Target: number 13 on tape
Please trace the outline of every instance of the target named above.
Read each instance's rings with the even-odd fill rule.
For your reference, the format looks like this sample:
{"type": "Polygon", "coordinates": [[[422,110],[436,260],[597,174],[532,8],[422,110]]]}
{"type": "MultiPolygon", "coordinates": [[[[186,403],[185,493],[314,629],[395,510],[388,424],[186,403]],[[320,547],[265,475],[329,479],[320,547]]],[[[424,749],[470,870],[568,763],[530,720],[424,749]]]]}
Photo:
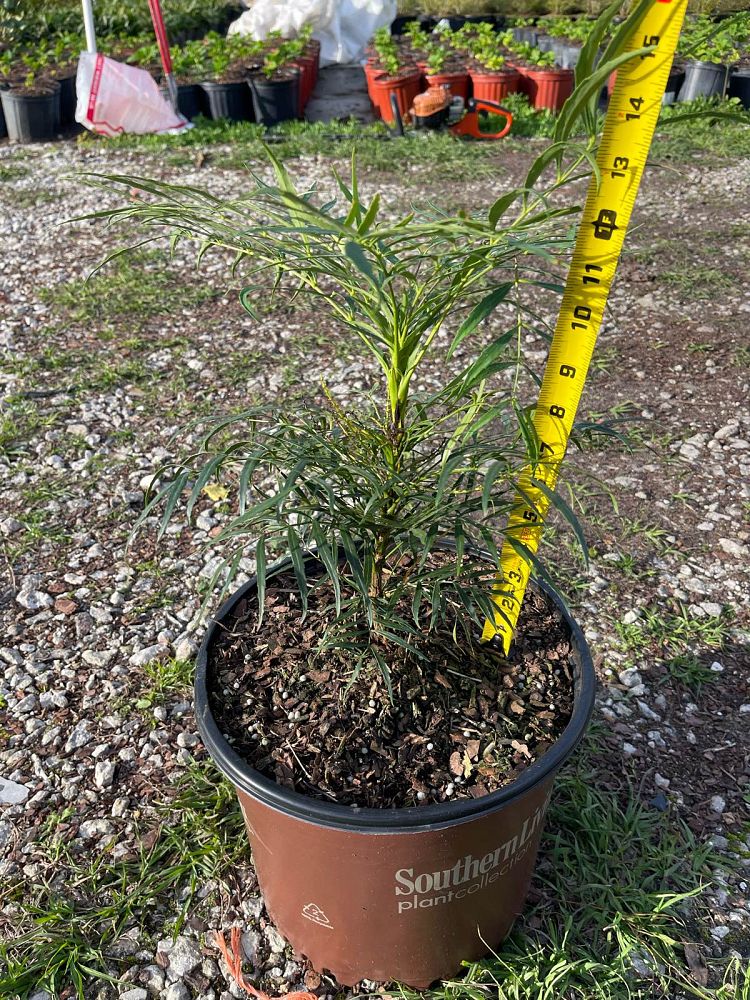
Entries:
{"type": "Polygon", "coordinates": [[[493,600],[495,607],[494,620],[486,622],[483,634],[485,642],[497,635],[508,653],[529,578],[532,555],[539,547],[545,518],[576,415],[605,308],[661,108],[661,104],[688,0],[654,0],[633,32],[626,49],[632,51],[653,46],[653,50],[619,66],[597,155],[600,178],[592,177],[535,412],[534,425],[539,443],[539,461],[523,470],[517,484],[517,496],[507,524],[493,600]]]}

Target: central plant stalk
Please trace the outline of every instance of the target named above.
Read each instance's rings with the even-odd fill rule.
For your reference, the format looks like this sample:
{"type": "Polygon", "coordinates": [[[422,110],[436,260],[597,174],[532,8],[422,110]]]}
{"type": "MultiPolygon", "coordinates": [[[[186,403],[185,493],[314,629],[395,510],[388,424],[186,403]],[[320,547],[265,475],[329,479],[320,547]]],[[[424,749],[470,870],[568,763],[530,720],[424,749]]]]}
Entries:
{"type": "MultiPolygon", "coordinates": [[[[388,374],[388,416],[385,452],[388,466],[393,473],[398,473],[401,468],[405,435],[406,415],[408,408],[408,381],[404,376],[403,366],[400,357],[398,335],[394,330],[390,370],[388,374]]],[[[385,592],[388,575],[388,558],[391,547],[392,533],[387,524],[396,512],[399,497],[392,489],[385,493],[382,506],[383,518],[383,527],[374,547],[373,571],[369,589],[372,599],[382,598],[385,592]]],[[[377,620],[373,625],[377,631],[377,620]]]]}

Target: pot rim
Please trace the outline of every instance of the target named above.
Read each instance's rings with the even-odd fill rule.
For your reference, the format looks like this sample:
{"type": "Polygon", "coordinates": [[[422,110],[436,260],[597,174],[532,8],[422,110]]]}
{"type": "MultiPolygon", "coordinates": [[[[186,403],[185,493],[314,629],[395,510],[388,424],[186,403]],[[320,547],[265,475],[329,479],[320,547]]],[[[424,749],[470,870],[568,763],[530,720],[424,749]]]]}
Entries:
{"type": "MultiPolygon", "coordinates": [[[[596,685],[596,677],[590,650],[581,629],[561,599],[542,581],[534,581],[533,586],[549,598],[570,630],[574,661],[578,667],[571,718],[559,738],[548,751],[511,783],[483,797],[429,805],[379,809],[328,802],[285,788],[256,770],[233,749],[220,730],[210,708],[208,693],[208,654],[223,623],[239,601],[256,589],[256,576],[252,578],[224,601],[210,623],[197,656],[194,691],[196,719],[202,740],[212,759],[226,777],[240,790],[270,807],[301,820],[317,825],[370,834],[379,833],[387,834],[429,830],[457,824],[496,810],[523,795],[555,773],[570,756],[582,739],[593,711],[596,685]]],[[[290,559],[284,559],[269,568],[269,577],[291,566],[290,559]]]]}

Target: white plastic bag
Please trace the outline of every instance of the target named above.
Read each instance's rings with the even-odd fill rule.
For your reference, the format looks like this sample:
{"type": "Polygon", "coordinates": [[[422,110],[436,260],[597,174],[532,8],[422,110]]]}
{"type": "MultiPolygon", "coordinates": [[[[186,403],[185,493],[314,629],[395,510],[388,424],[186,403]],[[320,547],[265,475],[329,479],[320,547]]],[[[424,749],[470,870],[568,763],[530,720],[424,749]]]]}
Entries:
{"type": "Polygon", "coordinates": [[[313,36],[321,42],[321,64],[356,62],[363,58],[365,47],[378,28],[390,24],[396,16],[396,0],[298,0],[293,4],[285,0],[255,0],[252,8],[244,13],[230,26],[229,33],[247,34],[257,39],[265,39],[271,31],[279,31],[284,35],[294,35],[300,28],[309,23],[313,25],[313,36]]]}
{"type": "Polygon", "coordinates": [[[193,126],[173,110],[170,104],[161,94],[155,81],[146,70],[118,62],[100,54],[82,52],[79,59],[76,82],[77,95],[76,121],[92,131],[109,136],[125,133],[143,134],[181,131],[193,126]]]}

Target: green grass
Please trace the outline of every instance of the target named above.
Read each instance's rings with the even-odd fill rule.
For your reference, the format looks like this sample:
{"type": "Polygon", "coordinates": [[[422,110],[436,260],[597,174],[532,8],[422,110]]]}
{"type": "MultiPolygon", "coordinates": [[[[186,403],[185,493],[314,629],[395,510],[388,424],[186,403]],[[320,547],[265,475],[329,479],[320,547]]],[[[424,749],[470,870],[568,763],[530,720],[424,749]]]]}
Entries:
{"type": "Polygon", "coordinates": [[[165,901],[172,902],[179,913],[173,931],[178,933],[191,906],[194,891],[211,879],[220,879],[248,853],[242,818],[233,788],[209,765],[195,765],[182,776],[175,798],[159,809],[158,833],[151,847],[141,847],[139,856],[132,860],[113,861],[105,851],[88,861],[72,854],[49,826],[41,845],[58,874],[53,880],[32,885],[26,880],[0,888],[0,904],[16,903],[16,937],[0,943],[0,996],[25,998],[36,989],[46,989],[56,998],[72,987],[80,999],[98,979],[112,980],[118,964],[109,956],[113,945],[131,927],[149,931],[151,917],[160,914],[165,901]],[[189,890],[181,910],[173,896],[184,886],[189,890]]]}
{"type": "MultiPolygon", "coordinates": [[[[193,683],[194,665],[193,661],[185,661],[172,658],[162,661],[154,661],[145,665],[143,670],[151,685],[150,690],[136,702],[136,707],[143,709],[163,700],[166,694],[188,692],[193,683]]],[[[169,597],[165,603],[169,604],[173,601],[169,597]]]]}
{"type": "Polygon", "coordinates": [[[222,289],[208,283],[194,280],[192,273],[185,278],[173,267],[165,266],[164,254],[155,252],[135,253],[117,258],[86,280],[75,280],[41,292],[42,299],[76,322],[100,324],[104,314],[108,321],[125,316],[130,324],[139,319],[143,320],[169,313],[177,309],[194,308],[222,294],[222,289]]]}
{"type": "MultiPolygon", "coordinates": [[[[373,170],[401,174],[402,183],[409,184],[410,177],[403,167],[429,168],[431,178],[449,177],[469,168],[473,176],[496,176],[509,149],[524,149],[526,144],[513,140],[552,136],[556,117],[546,110],[532,110],[525,95],[509,95],[504,104],[515,116],[510,137],[498,142],[461,140],[447,132],[408,131],[404,138],[395,138],[382,122],[364,126],[356,121],[325,123],[286,122],[269,132],[262,126],[247,122],[211,121],[199,117],[193,129],[179,135],[153,136],[124,135],[115,139],[102,139],[85,132],[78,140],[83,145],[104,141],[116,148],[156,153],[173,167],[193,164],[197,156],[210,167],[240,169],[266,160],[267,142],[281,160],[315,156],[348,160],[355,151],[361,166],[373,170]]],[[[681,122],[675,121],[677,114],[716,111],[719,105],[701,100],[663,109],[660,132],[651,151],[654,158],[683,160],[707,153],[726,159],[750,155],[750,127],[740,122],[706,118],[681,122]]],[[[720,109],[736,113],[736,105],[727,101],[720,109]]],[[[485,127],[492,131],[494,119],[489,115],[485,127]]],[[[413,182],[422,183],[418,170],[413,182]]]]}
{"type": "MultiPolygon", "coordinates": [[[[540,902],[524,912],[510,938],[493,958],[468,965],[466,978],[449,982],[426,994],[435,1000],[482,1000],[491,996],[503,1000],[623,1000],[627,998],[673,996],[676,983],[694,989],[688,978],[679,942],[692,937],[683,928],[683,908],[699,892],[709,874],[709,849],[696,843],[690,831],[676,817],[653,810],[640,803],[627,786],[616,793],[600,786],[596,772],[583,761],[559,779],[542,845],[536,883],[543,893],[540,902]],[[633,967],[633,959],[655,971],[643,980],[633,967]]],[[[404,996],[414,1000],[425,995],[403,989],[404,996]]],[[[697,989],[694,996],[707,997],[713,994],[697,989]]]]}
{"type": "Polygon", "coordinates": [[[744,110],[736,99],[725,101],[700,99],[663,108],[658,128],[649,157],[654,160],[671,160],[681,162],[699,159],[705,160],[733,161],[750,155],[750,114],[744,110]],[[735,115],[740,120],[732,121],[710,118],[712,110],[735,115]],[[696,112],[704,113],[707,117],[680,121],[678,117],[696,112]]]}
{"type": "Polygon", "coordinates": [[[698,694],[704,685],[716,680],[717,675],[709,669],[699,657],[691,653],[684,653],[666,660],[664,664],[668,672],[663,681],[671,680],[688,688],[695,693],[698,694]]]}
{"type": "Polygon", "coordinates": [[[467,168],[486,174],[497,174],[498,165],[491,160],[502,147],[502,143],[461,141],[446,132],[430,133],[409,133],[403,138],[393,137],[384,124],[363,125],[356,121],[331,123],[286,122],[267,133],[263,126],[245,122],[211,121],[199,119],[192,130],[175,136],[123,136],[113,140],[102,140],[86,135],[80,142],[107,141],[119,148],[157,152],[174,165],[191,163],[198,154],[207,152],[207,164],[212,167],[241,169],[249,165],[267,162],[266,143],[270,144],[276,156],[283,160],[308,156],[323,156],[335,159],[350,159],[355,150],[360,164],[374,170],[403,173],[406,164],[430,168],[431,177],[448,176],[467,168]]]}
{"type": "MultiPolygon", "coordinates": [[[[681,657],[696,647],[722,650],[729,636],[730,620],[729,615],[698,617],[691,617],[686,608],[680,605],[678,611],[666,611],[658,609],[642,609],[641,617],[633,623],[614,622],[614,626],[623,651],[641,654],[654,647],[666,661],[681,657]]],[[[673,669],[679,670],[679,665],[673,669]]]]}
{"type": "MultiPolygon", "coordinates": [[[[30,167],[11,164],[5,165],[0,165],[0,181],[8,181],[22,178],[26,176],[30,173],[30,167]]],[[[16,192],[14,192],[14,198],[15,196],[16,192]]]]}
{"type": "MultiPolygon", "coordinates": [[[[736,285],[735,280],[723,270],[712,267],[687,263],[678,270],[666,270],[662,272],[661,279],[678,290],[683,297],[696,301],[713,299],[736,285]]],[[[711,345],[688,345],[688,350],[699,350],[711,349],[711,345]]]]}
{"type": "MultiPolygon", "coordinates": [[[[618,791],[602,785],[592,767],[598,752],[592,740],[588,752],[560,777],[547,824],[536,877],[537,903],[527,909],[496,957],[467,966],[467,976],[421,995],[405,988],[398,991],[405,997],[482,1000],[493,995],[503,1000],[578,998],[585,1000],[625,1000],[630,997],[671,996],[673,984],[688,985],[679,941],[693,939],[683,927],[684,914],[711,874],[709,852],[674,815],[647,808],[624,781],[618,791]],[[642,980],[633,969],[633,958],[655,972],[642,980]]],[[[133,926],[149,933],[152,917],[160,918],[179,889],[190,890],[172,930],[177,934],[193,906],[192,891],[209,879],[221,879],[248,854],[242,820],[233,789],[209,764],[195,764],[181,779],[174,801],[160,808],[161,820],[155,843],[133,860],[114,862],[105,853],[88,862],[71,856],[66,846],[56,841],[54,823],[43,832],[45,848],[57,868],[69,868],[66,878],[52,884],[7,886],[0,893],[0,901],[19,905],[17,937],[1,945],[0,996],[25,995],[44,987],[55,996],[71,984],[80,995],[98,979],[117,971],[108,955],[117,938],[133,926]]],[[[718,996],[691,986],[694,997],[718,996]]]]}

